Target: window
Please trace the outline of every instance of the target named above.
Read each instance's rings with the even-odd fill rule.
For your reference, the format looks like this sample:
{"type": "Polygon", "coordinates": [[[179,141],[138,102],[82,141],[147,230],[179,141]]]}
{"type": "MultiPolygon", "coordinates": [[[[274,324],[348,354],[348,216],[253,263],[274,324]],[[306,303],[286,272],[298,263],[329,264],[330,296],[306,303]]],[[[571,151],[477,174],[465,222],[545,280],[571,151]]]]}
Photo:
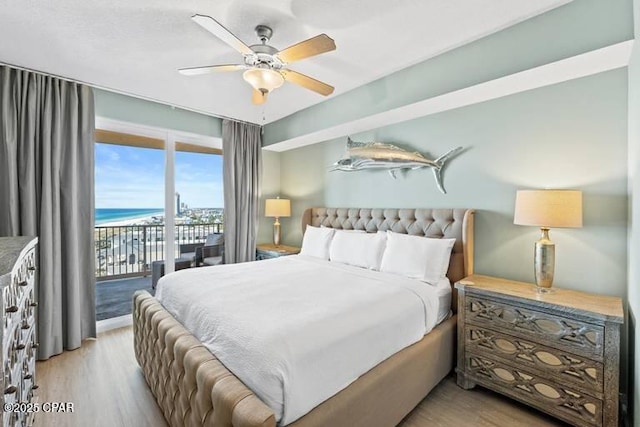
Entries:
{"type": "Polygon", "coordinates": [[[151,280],[155,264],[161,262],[166,272],[175,270],[174,260],[181,256],[180,245],[204,242],[208,234],[222,231],[223,205],[221,139],[119,122],[96,118],[95,170],[96,220],[94,231],[95,240],[98,320],[130,314],[131,296],[136,289],[147,289],[152,291],[151,280]],[[120,280],[117,286],[108,282],[114,279],[120,280]],[[119,294],[113,294],[117,287],[119,294]]]}

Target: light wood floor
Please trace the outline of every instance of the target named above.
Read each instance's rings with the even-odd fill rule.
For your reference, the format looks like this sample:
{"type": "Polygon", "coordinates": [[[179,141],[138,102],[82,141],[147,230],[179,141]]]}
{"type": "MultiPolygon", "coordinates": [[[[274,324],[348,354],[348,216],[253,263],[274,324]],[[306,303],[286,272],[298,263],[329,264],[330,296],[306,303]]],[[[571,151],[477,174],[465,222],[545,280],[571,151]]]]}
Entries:
{"type": "MultiPolygon", "coordinates": [[[[37,382],[40,386],[39,402],[73,402],[75,412],[54,414],[39,412],[36,417],[36,427],[52,427],[57,426],[160,427],[167,426],[148,388],[136,362],[133,351],[131,326],[100,334],[98,340],[87,340],[80,349],[62,354],[37,364],[37,382]]],[[[461,390],[455,383],[454,377],[450,376],[434,389],[400,424],[404,427],[497,426],[523,427],[540,426],[559,426],[563,424],[524,406],[479,387],[469,391],[461,390]]]]}

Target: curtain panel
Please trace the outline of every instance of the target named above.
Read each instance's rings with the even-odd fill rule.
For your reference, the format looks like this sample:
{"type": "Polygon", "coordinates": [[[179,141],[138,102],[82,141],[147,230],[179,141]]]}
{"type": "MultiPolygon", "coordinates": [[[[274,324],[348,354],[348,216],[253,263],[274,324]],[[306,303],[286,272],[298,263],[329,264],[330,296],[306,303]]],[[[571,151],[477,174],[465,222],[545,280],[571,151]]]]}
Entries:
{"type": "Polygon", "coordinates": [[[251,261],[255,260],[261,181],[261,170],[262,166],[261,157],[262,150],[261,143],[261,126],[227,120],[223,120],[223,172],[224,194],[224,209],[225,263],[235,263],[251,261]]]}
{"type": "Polygon", "coordinates": [[[93,91],[86,86],[35,73],[0,66],[0,236],[30,235],[39,237],[39,271],[37,284],[39,359],[44,359],[67,350],[80,347],[82,340],[96,335],[95,305],[95,267],[93,234],[94,218],[94,135],[95,121],[93,91]]]}

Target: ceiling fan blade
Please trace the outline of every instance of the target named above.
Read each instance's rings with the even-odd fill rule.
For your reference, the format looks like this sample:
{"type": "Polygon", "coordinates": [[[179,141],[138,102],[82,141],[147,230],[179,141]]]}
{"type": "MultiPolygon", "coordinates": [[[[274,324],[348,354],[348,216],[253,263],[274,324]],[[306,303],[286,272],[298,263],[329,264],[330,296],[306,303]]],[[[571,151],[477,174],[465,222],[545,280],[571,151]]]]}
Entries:
{"type": "Polygon", "coordinates": [[[324,33],[296,44],[282,50],[276,54],[280,60],[286,63],[290,63],[327,52],[335,50],[336,46],[334,40],[325,34],[324,33]]]}
{"type": "Polygon", "coordinates": [[[324,96],[327,96],[334,92],[334,87],[305,75],[289,69],[280,70],[286,81],[299,85],[305,88],[320,94],[324,96]]]}
{"type": "Polygon", "coordinates": [[[247,66],[242,64],[229,64],[227,65],[216,65],[200,67],[184,68],[178,70],[181,74],[189,76],[196,75],[207,74],[217,72],[224,72],[242,70],[247,68],[247,66]]]}
{"type": "Polygon", "coordinates": [[[191,19],[195,22],[218,38],[226,43],[238,51],[244,54],[252,54],[254,53],[249,47],[213,18],[209,16],[196,14],[191,19]]]}
{"type": "Polygon", "coordinates": [[[267,99],[267,92],[264,92],[257,90],[254,89],[252,95],[252,103],[255,105],[260,105],[265,103],[267,99]]]}

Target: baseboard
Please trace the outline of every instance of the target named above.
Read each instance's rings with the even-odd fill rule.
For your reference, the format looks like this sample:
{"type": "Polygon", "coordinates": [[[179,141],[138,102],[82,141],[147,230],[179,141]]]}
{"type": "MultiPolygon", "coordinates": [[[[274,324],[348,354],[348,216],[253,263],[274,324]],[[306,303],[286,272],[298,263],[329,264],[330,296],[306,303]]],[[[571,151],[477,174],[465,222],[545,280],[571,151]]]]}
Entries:
{"type": "Polygon", "coordinates": [[[96,325],[98,334],[104,332],[115,329],[123,327],[132,325],[132,314],[127,314],[129,315],[125,315],[113,318],[97,321],[96,325]]]}

